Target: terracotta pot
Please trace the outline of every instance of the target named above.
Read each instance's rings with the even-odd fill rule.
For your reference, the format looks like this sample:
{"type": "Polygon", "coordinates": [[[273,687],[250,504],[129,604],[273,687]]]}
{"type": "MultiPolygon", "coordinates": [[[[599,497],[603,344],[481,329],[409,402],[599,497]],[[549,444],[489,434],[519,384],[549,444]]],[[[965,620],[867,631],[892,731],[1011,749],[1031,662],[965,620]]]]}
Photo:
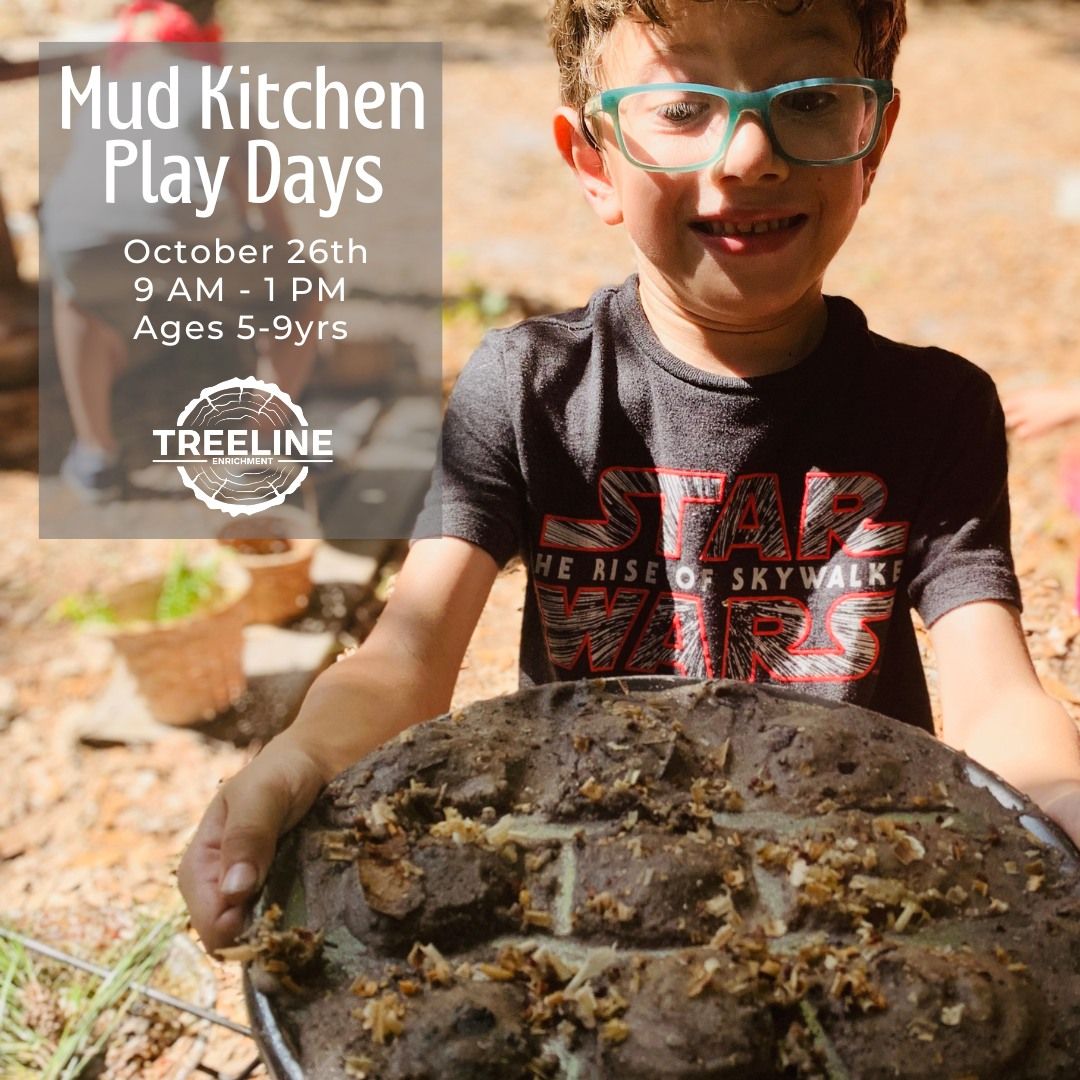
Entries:
{"type": "Polygon", "coordinates": [[[243,635],[245,600],[251,585],[250,574],[233,560],[223,560],[218,576],[223,592],[213,605],[185,617],[162,623],[154,620],[154,611],[162,580],[160,576],[143,579],[119,586],[104,597],[116,613],[118,622],[94,630],[108,637],[131,674],[154,719],[167,724],[185,726],[208,720],[234,702],[247,687],[243,664],[243,635]]]}
{"type": "Polygon", "coordinates": [[[245,619],[247,623],[283,624],[306,610],[312,586],[310,572],[312,560],[319,543],[316,523],[305,514],[282,508],[252,519],[231,522],[218,533],[218,543],[232,550],[238,563],[251,575],[252,586],[246,602],[245,619]]]}

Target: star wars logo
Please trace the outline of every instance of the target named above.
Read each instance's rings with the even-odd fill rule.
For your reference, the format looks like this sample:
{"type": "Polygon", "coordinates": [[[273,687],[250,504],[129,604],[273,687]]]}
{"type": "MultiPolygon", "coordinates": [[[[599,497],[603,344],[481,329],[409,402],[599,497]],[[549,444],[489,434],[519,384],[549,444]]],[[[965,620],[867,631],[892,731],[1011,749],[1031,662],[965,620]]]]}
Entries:
{"type": "Polygon", "coordinates": [[[911,528],[907,522],[881,520],[888,496],[885,483],[873,473],[809,471],[805,477],[798,519],[790,526],[784,510],[779,475],[769,473],[734,475],[645,468],[609,468],[598,479],[598,517],[585,519],[548,515],[542,522],[533,569],[535,593],[551,661],[560,668],[598,674],[618,669],[641,674],[663,673],[783,682],[835,682],[862,679],[873,671],[881,651],[877,625],[890,619],[911,528]]]}

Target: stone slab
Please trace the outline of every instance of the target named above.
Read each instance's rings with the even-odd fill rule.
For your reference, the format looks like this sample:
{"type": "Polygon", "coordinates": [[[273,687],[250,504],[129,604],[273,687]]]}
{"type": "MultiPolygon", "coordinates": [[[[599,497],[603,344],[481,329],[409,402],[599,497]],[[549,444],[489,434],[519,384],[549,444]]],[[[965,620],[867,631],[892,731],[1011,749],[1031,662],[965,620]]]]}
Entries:
{"type": "Polygon", "coordinates": [[[370,542],[371,551],[350,551],[332,542],[323,542],[317,549],[311,564],[311,578],[313,585],[350,583],[367,587],[374,581],[379,565],[377,542],[370,542]]]}
{"type": "MultiPolygon", "coordinates": [[[[314,677],[332,662],[338,648],[336,633],[306,633],[265,626],[245,627],[244,667],[249,686],[237,702],[210,721],[185,729],[206,737],[243,745],[255,740],[265,741],[292,723],[314,677]]],[[[62,719],[73,740],[97,747],[151,743],[180,729],[155,721],[124,665],[117,663],[103,691],[92,702],[69,709],[62,719]]]]}

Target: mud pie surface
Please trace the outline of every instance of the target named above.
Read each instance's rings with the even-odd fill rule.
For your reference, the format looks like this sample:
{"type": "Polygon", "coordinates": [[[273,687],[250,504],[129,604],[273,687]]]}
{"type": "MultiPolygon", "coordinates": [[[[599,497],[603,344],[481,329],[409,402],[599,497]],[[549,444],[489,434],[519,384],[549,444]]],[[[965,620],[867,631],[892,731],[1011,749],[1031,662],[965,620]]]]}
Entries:
{"type": "Polygon", "coordinates": [[[981,772],[926,734],[879,716],[741,684],[697,683],[643,691],[628,680],[545,687],[473,706],[414,728],[338,777],[280,849],[250,943],[249,995],[264,1054],[281,1077],[470,1080],[529,1078],[920,1078],[1073,1078],[1080,1060],[1080,884],[1068,845],[1041,841],[1030,804],[971,783],[981,772]]]}

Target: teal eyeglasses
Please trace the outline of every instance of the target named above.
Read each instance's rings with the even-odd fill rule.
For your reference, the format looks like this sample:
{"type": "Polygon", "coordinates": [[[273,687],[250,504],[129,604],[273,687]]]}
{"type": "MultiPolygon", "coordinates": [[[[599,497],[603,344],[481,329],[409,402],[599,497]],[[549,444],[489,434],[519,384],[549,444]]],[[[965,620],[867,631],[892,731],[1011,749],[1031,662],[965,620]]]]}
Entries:
{"type": "Polygon", "coordinates": [[[869,153],[877,139],[885,107],[895,95],[891,81],[854,78],[816,78],[784,83],[756,92],[740,92],[698,83],[656,83],[605,90],[588,101],[582,113],[588,119],[604,113],[611,118],[618,147],[631,164],[649,171],[673,173],[694,171],[712,165],[724,156],[741,115],[749,111],[759,118],[777,155],[793,164],[816,166],[843,165],[857,160],[869,153]]]}

